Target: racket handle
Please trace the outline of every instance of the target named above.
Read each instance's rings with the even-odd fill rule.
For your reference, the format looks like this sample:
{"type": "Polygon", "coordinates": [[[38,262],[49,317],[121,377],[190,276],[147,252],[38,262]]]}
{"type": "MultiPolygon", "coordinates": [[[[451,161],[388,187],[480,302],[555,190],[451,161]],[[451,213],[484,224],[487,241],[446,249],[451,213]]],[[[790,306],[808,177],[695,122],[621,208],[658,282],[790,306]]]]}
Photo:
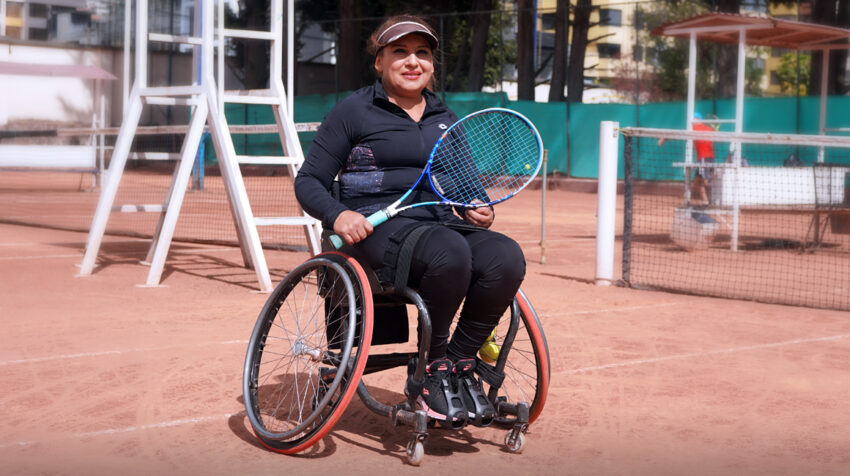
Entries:
{"type": "Polygon", "coordinates": [[[338,235],[334,234],[329,237],[331,244],[335,247],[333,248],[338,249],[342,247],[344,243],[342,238],[338,235]]]}
{"type": "MultiPolygon", "coordinates": [[[[369,221],[372,226],[375,227],[387,221],[391,216],[384,210],[380,210],[367,217],[367,221],[369,221]]],[[[337,234],[334,234],[329,237],[330,241],[336,250],[342,247],[344,243],[343,239],[337,234]]]]}

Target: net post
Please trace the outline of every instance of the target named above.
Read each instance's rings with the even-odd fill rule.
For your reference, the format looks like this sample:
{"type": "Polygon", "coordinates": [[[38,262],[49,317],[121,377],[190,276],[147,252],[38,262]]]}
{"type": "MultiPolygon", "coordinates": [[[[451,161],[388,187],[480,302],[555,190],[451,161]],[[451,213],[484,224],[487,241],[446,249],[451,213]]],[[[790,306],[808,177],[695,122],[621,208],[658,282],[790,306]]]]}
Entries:
{"type": "Polygon", "coordinates": [[[545,218],[547,182],[548,149],[544,149],[541,173],[541,229],[540,252],[540,264],[546,264],[545,247],[545,234],[546,230],[545,227],[546,223],[545,218]]]}
{"type": "Polygon", "coordinates": [[[597,236],[595,284],[603,286],[610,286],[613,280],[614,244],[615,232],[617,182],[617,170],[619,127],[619,123],[612,121],[601,121],[600,127],[599,164],[597,210],[597,236]]]}

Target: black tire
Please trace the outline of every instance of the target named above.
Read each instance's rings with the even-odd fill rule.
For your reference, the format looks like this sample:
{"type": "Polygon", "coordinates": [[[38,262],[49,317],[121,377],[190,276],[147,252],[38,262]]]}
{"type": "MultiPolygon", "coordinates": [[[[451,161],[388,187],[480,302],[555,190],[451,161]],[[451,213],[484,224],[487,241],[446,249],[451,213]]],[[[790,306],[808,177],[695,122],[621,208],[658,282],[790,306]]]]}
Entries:
{"type": "Polygon", "coordinates": [[[326,435],[340,417],[354,394],[365,366],[372,329],[371,294],[358,275],[358,269],[353,269],[343,254],[332,252],[319,255],[298,266],[284,278],[271,294],[259,316],[249,343],[243,374],[243,393],[247,415],[255,433],[263,445],[274,451],[287,454],[296,453],[310,447],[326,435]]]}

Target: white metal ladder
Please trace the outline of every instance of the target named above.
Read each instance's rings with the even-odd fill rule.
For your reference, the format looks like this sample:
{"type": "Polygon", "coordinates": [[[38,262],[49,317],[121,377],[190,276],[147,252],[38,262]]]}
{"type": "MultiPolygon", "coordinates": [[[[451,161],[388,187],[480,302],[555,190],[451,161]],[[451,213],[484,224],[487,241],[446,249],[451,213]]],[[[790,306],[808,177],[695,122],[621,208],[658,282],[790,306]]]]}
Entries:
{"type": "MultiPolygon", "coordinates": [[[[320,232],[318,223],[305,215],[301,217],[254,219],[239,167],[240,160],[288,165],[293,177],[303,158],[290,113],[282,109],[284,102],[282,85],[277,89],[279,106],[275,112],[282,143],[291,156],[241,159],[236,155],[228,125],[223,113],[223,101],[218,99],[213,72],[213,8],[202,8],[207,2],[200,0],[195,1],[195,32],[201,31],[201,37],[193,37],[148,33],[147,14],[147,0],[136,0],[136,76],[103,189],[101,193],[90,231],[80,272],[81,276],[91,275],[93,269],[140,117],[143,103],[194,106],[189,127],[164,205],[160,207],[141,208],[145,211],[159,212],[160,216],[146,260],[150,265],[146,286],[159,286],[163,269],[204,127],[208,124],[216,151],[234,219],[245,265],[255,270],[261,292],[268,292],[273,289],[256,226],[260,224],[292,224],[304,226],[311,250],[315,253],[319,250],[318,236],[320,232]],[[147,87],[147,41],[157,41],[195,45],[193,57],[195,85],[188,86],[147,87]],[[202,47],[200,56],[197,50],[198,46],[202,47]]],[[[275,0],[272,6],[280,12],[281,0],[275,0]]],[[[279,26],[277,33],[279,38],[283,28],[279,26]]]]}
{"type": "MultiPolygon", "coordinates": [[[[235,155],[239,165],[277,165],[286,166],[290,177],[295,177],[304,159],[292,113],[292,102],[287,100],[282,80],[283,26],[283,6],[281,0],[271,1],[270,12],[270,31],[263,31],[225,28],[224,1],[218,2],[218,19],[216,33],[218,49],[217,58],[218,114],[224,118],[224,104],[229,103],[267,105],[273,108],[277,133],[283,148],[284,156],[269,156],[235,155]],[[240,38],[270,42],[269,89],[245,90],[228,91],[224,89],[225,49],[227,38],[240,38]]],[[[312,254],[317,254],[321,251],[320,240],[321,231],[319,222],[300,209],[301,216],[279,217],[254,217],[255,226],[286,225],[304,226],[305,236],[312,254]]],[[[239,133],[267,133],[269,128],[259,124],[253,131],[245,130],[239,133]]],[[[226,134],[231,135],[231,130],[225,130],[226,134]]]]}

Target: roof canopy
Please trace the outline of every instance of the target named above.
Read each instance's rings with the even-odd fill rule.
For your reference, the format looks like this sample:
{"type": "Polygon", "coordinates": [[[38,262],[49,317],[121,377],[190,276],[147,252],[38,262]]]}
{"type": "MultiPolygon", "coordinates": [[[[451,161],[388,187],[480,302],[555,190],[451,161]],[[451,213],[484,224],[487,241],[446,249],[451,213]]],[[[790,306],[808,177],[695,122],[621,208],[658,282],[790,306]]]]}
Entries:
{"type": "Polygon", "coordinates": [[[670,36],[688,39],[691,33],[695,33],[699,41],[738,44],[740,31],[746,30],[746,45],[773,47],[800,50],[835,49],[850,49],[850,30],[836,27],[767,17],[759,17],[728,13],[708,13],[683,20],[664,24],[656,28],[652,33],[656,35],[670,36]]]}
{"type": "Polygon", "coordinates": [[[0,74],[15,75],[40,76],[61,77],[73,77],[87,79],[113,80],[117,79],[115,76],[99,67],[95,66],[79,65],[53,65],[21,63],[0,61],[0,74]]]}

